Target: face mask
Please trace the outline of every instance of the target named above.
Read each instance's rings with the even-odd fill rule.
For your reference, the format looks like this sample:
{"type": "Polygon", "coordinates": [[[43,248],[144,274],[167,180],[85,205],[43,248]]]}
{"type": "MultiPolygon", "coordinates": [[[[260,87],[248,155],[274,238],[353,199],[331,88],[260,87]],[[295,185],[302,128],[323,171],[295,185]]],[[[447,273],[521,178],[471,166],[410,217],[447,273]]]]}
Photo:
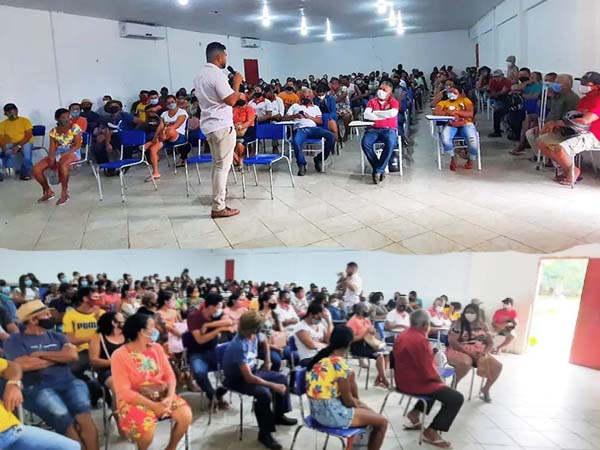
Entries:
{"type": "Polygon", "coordinates": [[[458,99],[458,95],[454,93],[448,93],[447,95],[449,100],[454,101],[458,99]]]}
{"type": "Polygon", "coordinates": [[[467,321],[471,323],[475,321],[477,317],[478,316],[474,313],[465,313],[464,316],[467,321]]]}
{"type": "Polygon", "coordinates": [[[257,99],[262,97],[262,94],[258,92],[256,92],[253,94],[253,98],[257,99]]]}
{"type": "Polygon", "coordinates": [[[303,105],[307,105],[311,103],[311,100],[307,98],[302,98],[301,100],[301,104],[303,105]]]}
{"type": "Polygon", "coordinates": [[[325,96],[326,95],[322,95],[318,97],[320,100],[324,100],[325,96]]]}
{"type": "Polygon", "coordinates": [[[321,318],[312,318],[312,323],[313,325],[317,325],[317,326],[321,324],[322,320],[321,318]]]}
{"type": "Polygon", "coordinates": [[[268,303],[269,308],[272,310],[278,309],[277,308],[278,304],[276,303],[268,303]]]}
{"type": "Polygon", "coordinates": [[[4,286],[2,289],[2,293],[5,294],[10,294],[11,290],[9,286],[4,286]]]}
{"type": "Polygon", "coordinates": [[[398,308],[397,308],[399,312],[405,312],[406,310],[406,305],[399,305],[398,308]]]}
{"type": "Polygon", "coordinates": [[[88,282],[87,280],[83,280],[82,282],[81,280],[80,286],[84,288],[87,287],[88,287],[88,282]]]}
{"type": "Polygon", "coordinates": [[[150,105],[157,105],[159,103],[159,99],[153,98],[154,99],[150,99],[150,105]]]}
{"type": "Polygon", "coordinates": [[[285,91],[290,92],[293,90],[293,87],[289,86],[286,86],[285,91]]]}
{"type": "Polygon", "coordinates": [[[32,285],[32,280],[26,280],[24,284],[26,285],[24,286],[31,287],[32,285]]]}
{"type": "Polygon", "coordinates": [[[556,93],[560,93],[562,89],[562,85],[559,83],[550,83],[550,89],[551,89],[556,93]]]}
{"type": "Polygon", "coordinates": [[[159,331],[156,329],[154,329],[152,333],[151,338],[152,342],[157,342],[159,338],[159,331]]]}
{"type": "Polygon", "coordinates": [[[114,115],[118,113],[119,113],[120,109],[118,106],[114,105],[115,106],[111,106],[108,111],[110,114],[114,115]]]}
{"type": "Polygon", "coordinates": [[[510,305],[508,304],[503,304],[503,308],[505,309],[509,309],[510,307],[510,305]]]}
{"type": "Polygon", "coordinates": [[[381,89],[380,88],[377,92],[377,96],[380,100],[384,100],[386,99],[388,95],[387,92],[381,89]]]}
{"type": "Polygon", "coordinates": [[[9,120],[13,121],[17,119],[17,114],[8,114],[8,120],[9,120]]]}
{"type": "Polygon", "coordinates": [[[244,100],[238,100],[235,105],[237,107],[241,107],[245,105],[246,103],[246,101],[244,100]]]}
{"type": "Polygon", "coordinates": [[[59,120],[57,121],[57,125],[60,127],[65,127],[69,125],[70,121],[69,119],[62,119],[64,120],[59,120]]]}
{"type": "Polygon", "coordinates": [[[177,103],[169,103],[167,106],[169,110],[173,110],[177,108],[177,103]]]}
{"type": "Polygon", "coordinates": [[[218,320],[222,315],[223,314],[223,310],[221,309],[213,313],[212,317],[214,320],[218,320]]]}
{"type": "Polygon", "coordinates": [[[586,95],[592,91],[594,89],[590,86],[580,85],[579,88],[579,93],[583,95],[586,95]]]}
{"type": "Polygon", "coordinates": [[[71,113],[70,113],[72,118],[76,118],[80,116],[81,112],[80,110],[74,110],[76,111],[71,111],[71,113]]]}
{"type": "Polygon", "coordinates": [[[47,330],[49,330],[53,328],[54,326],[54,320],[51,318],[47,318],[45,319],[39,319],[38,321],[38,325],[43,328],[47,330]]]}
{"type": "Polygon", "coordinates": [[[443,311],[443,307],[441,306],[436,306],[435,308],[436,312],[441,312],[443,311]]]}

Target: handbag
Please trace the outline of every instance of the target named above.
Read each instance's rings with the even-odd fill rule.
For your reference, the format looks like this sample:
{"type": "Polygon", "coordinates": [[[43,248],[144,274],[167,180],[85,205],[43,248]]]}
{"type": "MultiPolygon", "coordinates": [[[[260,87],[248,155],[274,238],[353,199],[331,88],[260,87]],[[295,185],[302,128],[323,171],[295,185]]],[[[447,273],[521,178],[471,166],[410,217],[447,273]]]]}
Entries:
{"type": "Polygon", "coordinates": [[[165,383],[151,383],[139,386],[139,393],[143,396],[152,401],[158,402],[163,400],[167,396],[168,390],[168,385],[165,383]]]}

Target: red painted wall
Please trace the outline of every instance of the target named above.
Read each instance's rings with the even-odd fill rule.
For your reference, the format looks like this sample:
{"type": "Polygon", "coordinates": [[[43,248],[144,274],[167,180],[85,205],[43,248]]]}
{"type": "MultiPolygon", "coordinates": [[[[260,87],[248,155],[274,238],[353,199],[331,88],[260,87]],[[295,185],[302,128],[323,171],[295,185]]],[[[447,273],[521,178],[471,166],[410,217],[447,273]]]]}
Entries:
{"type": "Polygon", "coordinates": [[[572,345],[570,359],[570,363],[594,369],[600,370],[600,352],[597,345],[600,341],[600,259],[590,259],[587,268],[577,322],[572,345]]]}

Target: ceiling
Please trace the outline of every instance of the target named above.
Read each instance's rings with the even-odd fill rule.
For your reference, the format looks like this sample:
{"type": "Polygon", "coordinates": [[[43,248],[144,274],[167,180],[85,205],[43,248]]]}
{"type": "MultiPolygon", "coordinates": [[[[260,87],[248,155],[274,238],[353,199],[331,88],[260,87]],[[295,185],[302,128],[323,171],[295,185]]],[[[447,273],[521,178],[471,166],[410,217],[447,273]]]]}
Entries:
{"type": "MultiPolygon", "coordinates": [[[[181,29],[234,36],[253,37],[265,40],[292,44],[322,40],[325,32],[325,18],[330,17],[334,39],[348,39],[392,35],[396,30],[389,26],[385,16],[377,15],[376,0],[267,0],[273,24],[265,29],[261,24],[262,7],[265,0],[190,0],[187,6],[181,7],[176,0],[0,0],[0,4],[118,20],[125,20],[157,24],[181,29]],[[305,37],[300,36],[300,11],[303,7],[310,33],[305,37]]],[[[467,29],[503,0],[399,0],[390,0],[394,7],[401,10],[406,33],[467,29]]]]}

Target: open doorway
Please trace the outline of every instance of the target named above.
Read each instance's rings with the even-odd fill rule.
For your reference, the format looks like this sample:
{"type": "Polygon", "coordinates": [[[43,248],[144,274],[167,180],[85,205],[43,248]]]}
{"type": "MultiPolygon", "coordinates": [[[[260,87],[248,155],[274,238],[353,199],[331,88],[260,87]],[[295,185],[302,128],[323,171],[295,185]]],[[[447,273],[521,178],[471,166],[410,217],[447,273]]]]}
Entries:
{"type": "Polygon", "coordinates": [[[567,258],[544,258],[540,262],[536,292],[528,342],[527,353],[533,356],[544,358],[549,358],[557,362],[568,362],[580,305],[581,298],[589,259],[567,258]]]}

